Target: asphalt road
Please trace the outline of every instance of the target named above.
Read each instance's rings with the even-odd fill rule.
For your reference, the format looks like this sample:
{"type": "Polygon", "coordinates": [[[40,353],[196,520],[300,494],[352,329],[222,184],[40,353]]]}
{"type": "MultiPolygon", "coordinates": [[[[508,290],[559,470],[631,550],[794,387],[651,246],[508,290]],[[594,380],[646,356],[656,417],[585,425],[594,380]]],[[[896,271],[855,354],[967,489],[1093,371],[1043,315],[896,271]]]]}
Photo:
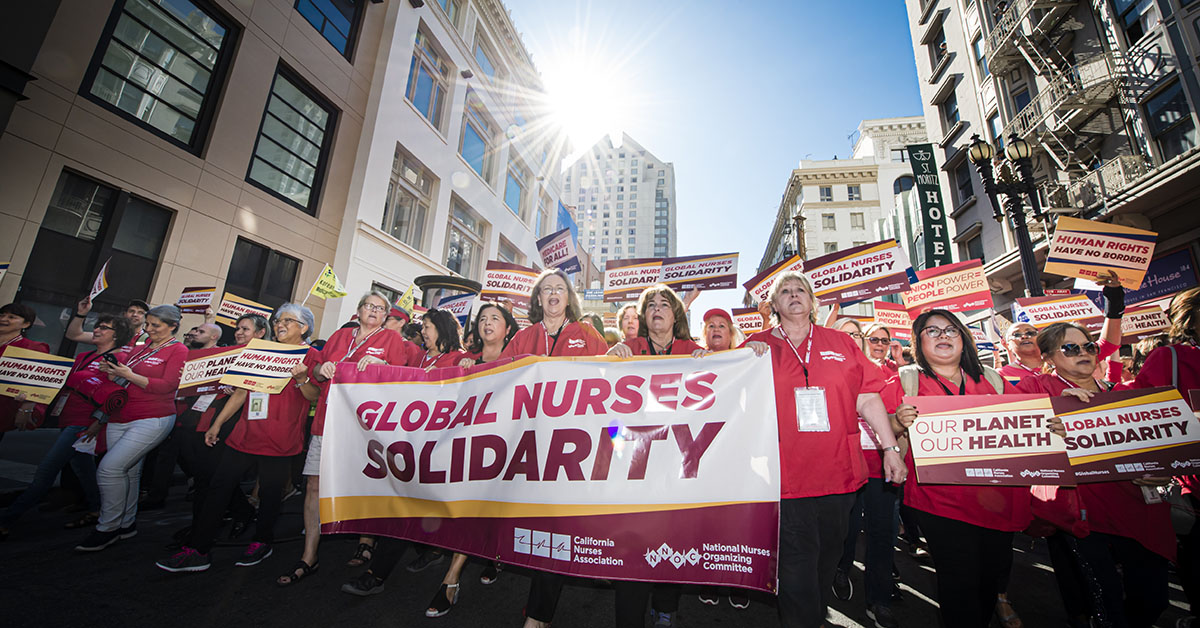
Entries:
{"type": "MultiPolygon", "coordinates": [[[[273,580],[300,557],[300,498],[286,502],[274,555],[256,567],[240,568],[233,564],[247,539],[215,548],[210,570],[195,574],[170,574],[154,567],[172,533],[190,522],[190,504],[184,500],[185,489],[180,475],[165,509],[138,514],[139,535],[95,554],[79,554],[72,549],[86,534],[62,528],[73,514],[32,510],[14,526],[12,536],[0,544],[0,624],[8,628],[69,626],[269,628],[279,626],[429,627],[519,627],[529,578],[518,568],[503,571],[498,582],[484,587],[478,579],[483,563],[471,562],[465,570],[459,603],[443,618],[427,619],[423,612],[439,586],[446,562],[415,574],[398,567],[381,594],[363,599],[340,592],[340,586],[363,570],[344,566],[354,551],[355,537],[326,537],[320,549],[320,571],[292,587],[279,588],[273,580]]],[[[1027,627],[1035,628],[1066,625],[1044,542],[1019,536],[1009,595],[1027,627]]],[[[40,430],[30,433],[9,433],[0,444],[0,504],[5,504],[28,482],[35,466],[56,435],[55,430],[40,430]]],[[[902,576],[903,601],[893,607],[903,627],[937,626],[933,565],[897,552],[897,563],[902,576]]],[[[771,596],[755,595],[749,609],[733,609],[725,599],[719,607],[701,605],[693,591],[684,591],[676,626],[779,626],[771,596]]],[[[564,590],[554,625],[560,627],[612,627],[613,592],[601,583],[575,579],[564,590]]],[[[829,616],[833,624],[851,627],[872,625],[863,612],[861,561],[852,577],[856,589],[851,601],[837,603],[829,616]]],[[[1172,605],[1157,625],[1171,628],[1185,613],[1182,592],[1172,579],[1172,605]]],[[[410,549],[402,565],[416,556],[410,549]]]]}

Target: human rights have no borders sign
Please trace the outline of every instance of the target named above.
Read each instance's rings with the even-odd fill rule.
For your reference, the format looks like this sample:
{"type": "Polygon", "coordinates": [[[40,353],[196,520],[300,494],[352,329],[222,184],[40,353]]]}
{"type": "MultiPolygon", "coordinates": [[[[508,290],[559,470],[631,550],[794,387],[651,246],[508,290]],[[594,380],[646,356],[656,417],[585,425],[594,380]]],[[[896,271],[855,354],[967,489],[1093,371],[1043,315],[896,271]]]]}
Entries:
{"type": "Polygon", "coordinates": [[[673,356],[626,360],[607,358],[530,358],[485,370],[437,369],[428,374],[415,368],[374,366],[359,374],[352,364],[340,365],[329,396],[330,415],[347,418],[326,425],[321,462],[321,518],[324,532],[394,536],[545,571],[597,578],[694,583],[774,590],[777,558],[779,478],[777,433],[770,362],[742,348],[705,357],[673,356]]]}

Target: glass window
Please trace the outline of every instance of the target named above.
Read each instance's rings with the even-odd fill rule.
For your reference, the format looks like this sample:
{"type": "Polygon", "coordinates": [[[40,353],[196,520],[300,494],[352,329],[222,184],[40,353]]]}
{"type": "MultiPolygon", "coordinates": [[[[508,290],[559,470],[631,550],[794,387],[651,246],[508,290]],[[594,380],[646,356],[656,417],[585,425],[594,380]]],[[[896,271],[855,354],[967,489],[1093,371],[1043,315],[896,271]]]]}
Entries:
{"type": "Polygon", "coordinates": [[[349,59],[352,51],[352,36],[365,0],[296,0],[295,8],[336,50],[349,59]]]}
{"type": "Polygon", "coordinates": [[[927,46],[930,59],[930,68],[936,68],[945,56],[947,52],[947,47],[945,33],[943,27],[939,26],[938,31],[932,40],[927,46]]]}
{"type": "Polygon", "coordinates": [[[976,66],[979,72],[980,78],[985,78],[990,75],[990,71],[988,67],[984,49],[982,35],[978,35],[972,42],[972,48],[974,53],[976,66]]]}
{"type": "Polygon", "coordinates": [[[427,220],[433,199],[433,187],[437,179],[418,162],[398,145],[394,154],[387,198],[385,202],[385,211],[381,228],[397,239],[421,251],[425,251],[425,233],[427,220]]]}
{"type": "Polygon", "coordinates": [[[474,57],[482,72],[490,78],[496,79],[496,69],[493,55],[481,38],[477,38],[474,49],[474,57]]]}
{"type": "Polygon", "coordinates": [[[461,0],[438,0],[437,3],[453,25],[457,28],[460,28],[461,4],[461,0]]]}
{"type": "Polygon", "coordinates": [[[1159,13],[1154,0],[1114,0],[1119,20],[1123,25],[1128,46],[1132,46],[1142,39],[1145,35],[1159,23],[1159,13]]]}
{"type": "Polygon", "coordinates": [[[865,215],[861,212],[850,212],[851,229],[865,229],[865,215]]]}
{"type": "Polygon", "coordinates": [[[1177,81],[1169,87],[1146,102],[1147,115],[1150,132],[1156,143],[1164,161],[1179,155],[1197,145],[1197,134],[1192,115],[1180,82],[1177,81]]]}
{"type": "Polygon", "coordinates": [[[944,131],[949,131],[959,120],[959,111],[955,92],[951,91],[950,95],[938,106],[942,115],[945,127],[944,131]]]}
{"type": "Polygon", "coordinates": [[[838,246],[836,242],[825,242],[824,245],[824,252],[828,254],[829,253],[834,253],[838,251],[838,246]]]}
{"type": "Polygon", "coordinates": [[[822,214],[822,228],[825,229],[832,230],[836,229],[836,222],[835,215],[830,213],[822,214]]]}
{"type": "Polygon", "coordinates": [[[60,177],[42,223],[42,228],[87,241],[95,241],[106,214],[116,200],[116,190],[65,171],[60,177]]]}
{"type": "Polygon", "coordinates": [[[446,263],[448,269],[465,277],[474,277],[478,275],[480,261],[483,257],[483,223],[469,208],[455,197],[452,206],[451,220],[449,224],[446,263]]]}
{"type": "Polygon", "coordinates": [[[961,204],[974,196],[974,192],[971,180],[970,165],[969,160],[964,160],[955,168],[956,192],[956,204],[961,204]]]}
{"type": "Polygon", "coordinates": [[[984,250],[981,235],[975,235],[966,242],[963,248],[964,259],[978,259],[984,262],[984,250]]]}
{"type": "Polygon", "coordinates": [[[297,259],[246,239],[238,237],[227,273],[226,282],[226,290],[243,297],[274,307],[281,305],[291,299],[299,263],[297,259]]]}
{"type": "Polygon", "coordinates": [[[908,153],[907,148],[901,148],[897,149],[891,149],[890,153],[891,155],[891,161],[895,162],[906,163],[908,160],[908,153]]]}
{"type": "Polygon", "coordinates": [[[494,153],[493,144],[495,136],[492,123],[486,116],[482,102],[473,91],[468,91],[463,121],[463,129],[459,152],[467,162],[489,185],[493,183],[494,170],[493,165],[494,153]]]}
{"type": "Polygon", "coordinates": [[[1004,145],[1003,130],[1000,119],[999,112],[992,114],[988,119],[988,126],[990,131],[994,146],[998,152],[1003,151],[1004,145]]]}
{"type": "Polygon", "coordinates": [[[502,238],[499,243],[498,252],[498,256],[500,260],[515,264],[520,264],[522,260],[522,257],[519,253],[516,247],[512,245],[502,238]]]}
{"type": "Polygon", "coordinates": [[[315,99],[294,79],[277,70],[249,169],[248,179],[310,214],[315,214],[316,196],[313,191],[318,187],[324,171],[328,155],[327,132],[332,125],[333,111],[331,106],[315,99]]]}
{"type": "Polygon", "coordinates": [[[527,176],[524,169],[516,162],[510,159],[508,167],[507,178],[505,193],[505,203],[513,213],[520,217],[523,216],[523,210],[525,203],[527,180],[527,176]]]}
{"type": "Polygon", "coordinates": [[[1030,93],[1028,89],[1022,89],[1022,90],[1015,92],[1012,96],[1014,107],[1016,112],[1020,112],[1030,103],[1031,99],[1030,93]]]}
{"type": "Polygon", "coordinates": [[[819,186],[819,197],[820,201],[825,202],[829,202],[833,200],[832,190],[832,186],[819,186]]]}
{"type": "Polygon", "coordinates": [[[155,205],[132,196],[125,205],[121,222],[117,229],[112,245],[113,249],[121,251],[150,260],[157,260],[171,220],[171,213],[155,205]]]}
{"type": "Polygon", "coordinates": [[[450,68],[443,55],[433,44],[428,34],[423,29],[418,31],[411,63],[408,84],[406,88],[406,97],[438,130],[443,130],[443,119],[446,96],[448,89],[450,68]]]}
{"type": "Polygon", "coordinates": [[[861,185],[847,185],[848,195],[848,200],[853,201],[858,201],[862,200],[861,189],[861,185]]]}
{"type": "Polygon", "coordinates": [[[914,178],[908,175],[904,175],[895,180],[893,188],[894,190],[894,194],[900,194],[913,188],[914,184],[914,178]]]}
{"type": "Polygon", "coordinates": [[[215,12],[201,8],[209,5],[187,0],[128,0],[120,5],[116,20],[102,38],[88,78],[84,82],[87,94],[174,142],[195,151],[200,147],[203,133],[214,111],[223,69],[232,53],[234,34],[215,12]]]}

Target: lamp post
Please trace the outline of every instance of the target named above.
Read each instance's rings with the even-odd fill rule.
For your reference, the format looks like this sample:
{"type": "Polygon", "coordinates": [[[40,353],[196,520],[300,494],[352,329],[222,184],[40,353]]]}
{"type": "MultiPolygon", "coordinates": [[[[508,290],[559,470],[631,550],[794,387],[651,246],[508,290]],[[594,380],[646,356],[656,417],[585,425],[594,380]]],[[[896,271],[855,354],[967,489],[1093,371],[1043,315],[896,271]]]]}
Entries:
{"type": "Polygon", "coordinates": [[[1044,216],[1041,210],[1033,175],[1030,144],[1015,134],[1011,135],[1005,151],[1008,160],[1012,163],[1019,178],[1016,182],[997,182],[994,176],[992,162],[995,150],[991,144],[982,140],[978,134],[973,134],[968,154],[980,176],[992,207],[995,220],[999,222],[1007,215],[1016,237],[1026,289],[1028,296],[1044,296],[1042,284],[1026,222],[1023,197],[1028,195],[1034,219],[1042,220],[1044,216]],[[997,194],[1005,194],[1006,200],[1002,210],[997,198],[997,194]]]}

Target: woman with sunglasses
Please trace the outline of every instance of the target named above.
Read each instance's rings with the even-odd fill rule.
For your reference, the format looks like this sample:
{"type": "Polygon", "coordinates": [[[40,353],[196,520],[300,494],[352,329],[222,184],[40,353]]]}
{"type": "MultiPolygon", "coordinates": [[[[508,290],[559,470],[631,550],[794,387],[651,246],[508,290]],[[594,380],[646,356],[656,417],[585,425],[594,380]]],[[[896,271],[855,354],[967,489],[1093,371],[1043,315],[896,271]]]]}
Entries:
{"type": "MultiPolygon", "coordinates": [[[[1030,491],[1023,487],[959,485],[936,485],[911,481],[905,488],[905,503],[917,511],[918,519],[937,569],[937,597],[943,625],[957,627],[987,627],[994,611],[998,594],[1003,593],[1013,559],[1013,534],[1026,528],[1032,520],[1030,491]]],[[[936,309],[919,315],[912,325],[916,365],[901,367],[899,376],[890,379],[882,394],[888,409],[894,413],[897,431],[907,430],[918,416],[915,406],[901,402],[904,396],[996,395],[1016,392],[998,373],[981,365],[968,328],[952,312],[936,309]]],[[[916,473],[911,451],[905,456],[910,473],[916,473]]]]}
{"type": "MultiPolygon", "coordinates": [[[[1151,626],[1168,605],[1168,561],[1175,560],[1176,550],[1168,503],[1146,504],[1141,487],[1169,484],[1169,478],[1148,478],[1144,480],[1084,483],[1073,489],[1060,487],[1059,492],[1074,492],[1077,499],[1066,517],[1052,516],[1054,520],[1084,522],[1048,538],[1052,562],[1069,618],[1087,626],[1088,616],[1103,618],[1113,626],[1151,626]],[[1104,608],[1095,608],[1090,602],[1089,579],[1098,585],[1104,608]]],[[[1050,372],[1024,379],[1016,386],[1019,392],[1074,396],[1087,404],[1095,394],[1110,391],[1111,385],[1094,378],[1099,346],[1084,327],[1076,323],[1060,322],[1048,326],[1038,335],[1038,344],[1050,372]]],[[[1049,506],[1057,510],[1072,502],[1063,493],[1049,506]]]]}
{"type": "Polygon", "coordinates": [[[865,330],[866,353],[869,359],[881,367],[888,378],[899,373],[899,365],[896,359],[899,353],[899,344],[892,339],[888,328],[880,323],[871,323],[865,330]]]}
{"type": "MultiPolygon", "coordinates": [[[[318,398],[319,388],[309,380],[308,371],[317,364],[319,352],[310,347],[302,362],[291,370],[292,381],[279,393],[269,394],[236,389],[205,434],[205,443],[209,448],[217,443],[224,425],[236,414],[240,417],[228,435],[198,517],[193,523],[190,535],[178,552],[156,563],[160,569],[174,573],[205,571],[211,564],[209,556],[226,510],[243,477],[255,469],[259,484],[259,505],[253,539],[236,563],[237,567],[256,565],[271,555],[275,524],[290,474],[291,458],[302,450],[304,425],[311,403],[318,398]]],[[[308,308],[288,302],[280,307],[274,314],[275,342],[303,347],[315,323],[312,312],[308,308]]]]}

